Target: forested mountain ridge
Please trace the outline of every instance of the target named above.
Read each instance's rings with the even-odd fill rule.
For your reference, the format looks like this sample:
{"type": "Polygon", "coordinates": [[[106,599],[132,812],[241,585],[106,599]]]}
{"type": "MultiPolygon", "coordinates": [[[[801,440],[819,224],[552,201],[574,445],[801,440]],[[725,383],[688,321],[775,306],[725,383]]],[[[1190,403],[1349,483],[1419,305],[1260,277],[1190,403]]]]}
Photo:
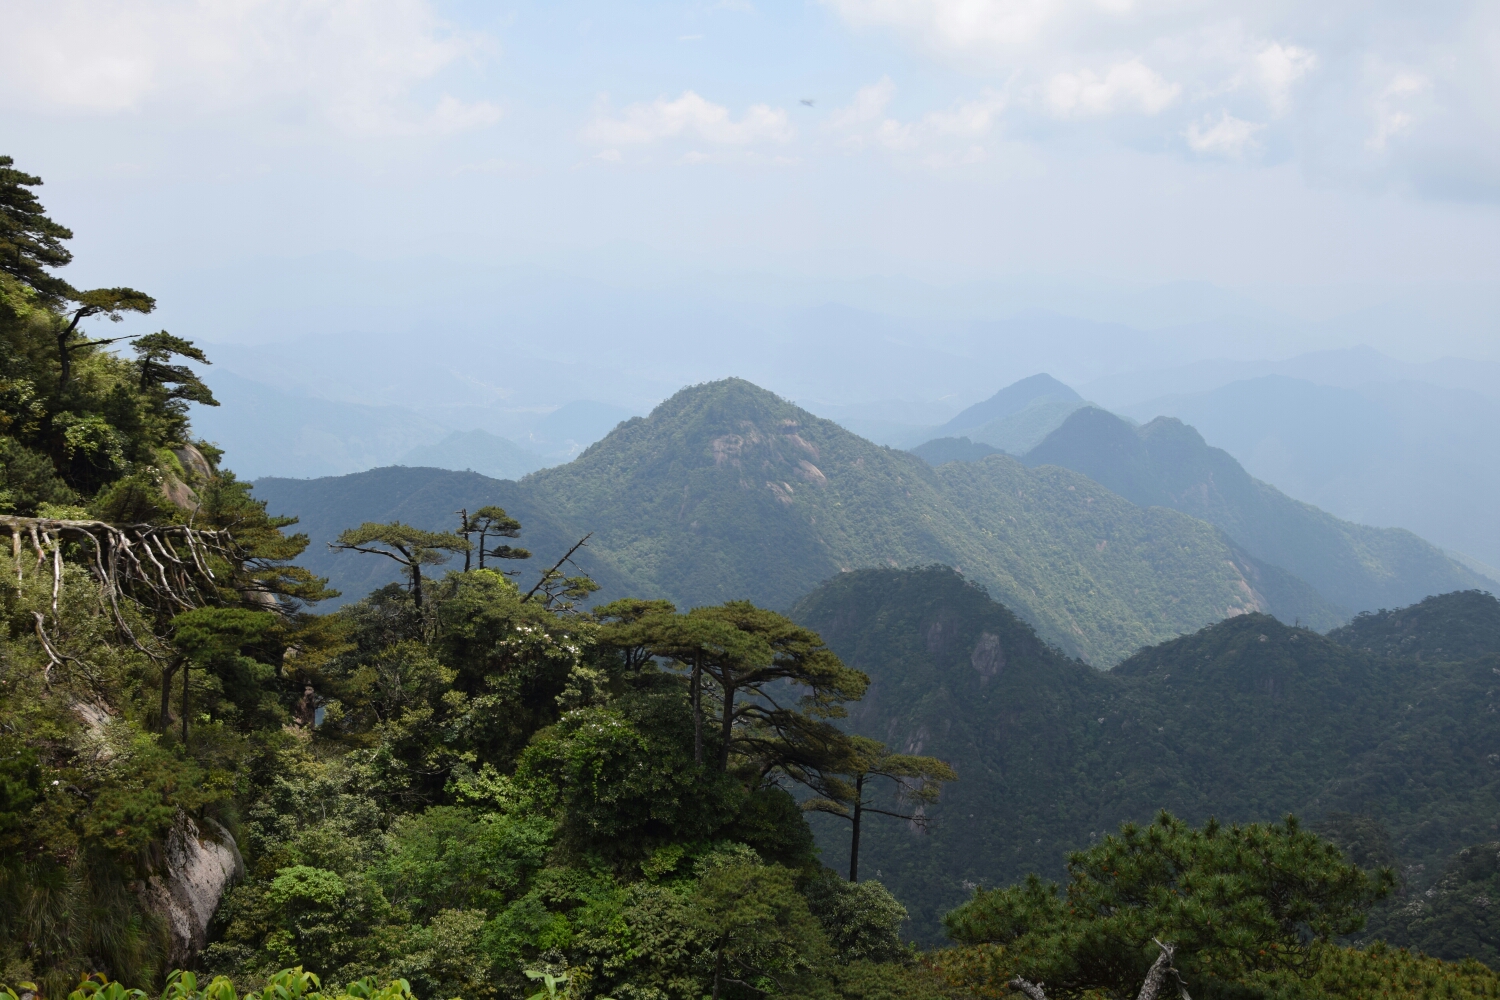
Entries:
{"type": "Polygon", "coordinates": [[[513,485],[435,472],[425,484],[415,470],[374,472],[343,480],[262,481],[256,486],[273,511],[297,512],[311,528],[359,492],[359,505],[375,501],[365,488],[375,480],[403,485],[377,502],[390,511],[424,509],[435,518],[425,528],[451,525],[451,512],[493,495],[519,518],[561,538],[592,532],[584,565],[635,594],[665,597],[684,604],[744,597],[772,607],[786,607],[831,575],[866,566],[954,564],[987,586],[1061,648],[1103,667],[1150,643],[1246,611],[1266,611],[1329,628],[1344,614],[1295,577],[1246,555],[1209,524],[1170,510],[1139,508],[1081,475],[1057,468],[1031,470],[1007,455],[934,469],[910,453],[877,446],[740,379],[685,388],[644,418],[628,420],[570,464],[540,471],[513,485]]]}
{"type": "Polygon", "coordinates": [[[1361,614],[1348,624],[1328,633],[1329,638],[1352,647],[1390,656],[1410,656],[1418,659],[1459,660],[1500,652],[1500,602],[1491,594],[1481,591],[1462,591],[1431,596],[1412,606],[1361,614]]]}
{"type": "MultiPolygon", "coordinates": [[[[1370,655],[1260,614],[1239,616],[1142,651],[1106,674],[1089,670],[1048,647],[1015,615],[949,569],[869,570],[841,575],[798,603],[792,616],[818,630],[845,661],[871,676],[871,689],[849,719],[855,731],[951,761],[961,776],[928,811],[934,823],[925,838],[898,824],[871,827],[864,839],[862,864],[880,872],[931,937],[936,917],[963,897],[965,884],[1002,884],[1057,863],[1058,847],[1081,847],[1124,820],[1146,821],[1160,807],[1199,822],[1212,814],[1227,822],[1294,812],[1311,820],[1335,811],[1380,816],[1400,857],[1438,872],[1449,853],[1490,836],[1500,803],[1500,779],[1489,757],[1500,749],[1493,680],[1500,656],[1440,665],[1370,655]]],[[[848,830],[826,823],[818,828],[827,858],[835,865],[848,830]]]]}
{"type": "Polygon", "coordinates": [[[1248,552],[1305,580],[1331,601],[1354,612],[1410,604],[1432,594],[1495,585],[1407,530],[1356,525],[1291,498],[1253,477],[1227,452],[1209,446],[1195,429],[1174,418],[1160,417],[1139,428],[1095,406],[1078,410],[1022,459],[1029,466],[1054,465],[1076,470],[1141,506],[1164,505],[1217,525],[1248,552]]]}

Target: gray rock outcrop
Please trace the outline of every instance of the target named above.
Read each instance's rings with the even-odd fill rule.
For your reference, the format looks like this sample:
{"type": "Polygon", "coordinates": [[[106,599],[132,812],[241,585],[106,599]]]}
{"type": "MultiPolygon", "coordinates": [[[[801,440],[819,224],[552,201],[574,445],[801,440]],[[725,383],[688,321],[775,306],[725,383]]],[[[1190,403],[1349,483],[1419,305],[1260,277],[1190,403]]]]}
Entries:
{"type": "Polygon", "coordinates": [[[169,961],[175,967],[185,966],[205,946],[208,928],[221,899],[231,884],[244,873],[243,861],[232,836],[219,824],[211,820],[212,834],[206,837],[192,818],[183,815],[170,833],[166,843],[164,868],[146,882],[142,894],[146,903],[165,919],[171,938],[169,961]]]}

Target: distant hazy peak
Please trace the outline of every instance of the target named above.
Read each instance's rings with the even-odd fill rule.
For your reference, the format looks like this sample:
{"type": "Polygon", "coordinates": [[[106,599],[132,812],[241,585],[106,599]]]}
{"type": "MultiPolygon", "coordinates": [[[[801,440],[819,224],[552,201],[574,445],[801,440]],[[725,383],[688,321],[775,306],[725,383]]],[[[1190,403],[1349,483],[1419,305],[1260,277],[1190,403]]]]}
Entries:
{"type": "Polygon", "coordinates": [[[981,442],[975,442],[966,437],[949,437],[934,439],[910,450],[929,464],[935,467],[954,461],[976,461],[992,454],[1003,454],[1003,450],[981,442]]]}
{"type": "Polygon", "coordinates": [[[994,420],[1015,414],[1039,399],[1054,399],[1066,401],[1081,401],[1082,397],[1071,388],[1044,372],[1020,380],[1004,388],[988,399],[967,408],[933,433],[939,437],[956,435],[960,432],[981,426],[994,420]]]}

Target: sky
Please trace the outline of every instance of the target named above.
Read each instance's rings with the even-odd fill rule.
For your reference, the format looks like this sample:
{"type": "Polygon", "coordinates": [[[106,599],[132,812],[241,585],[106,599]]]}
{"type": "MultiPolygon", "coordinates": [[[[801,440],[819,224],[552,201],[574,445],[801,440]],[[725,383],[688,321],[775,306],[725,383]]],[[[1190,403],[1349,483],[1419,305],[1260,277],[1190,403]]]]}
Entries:
{"type": "Polygon", "coordinates": [[[919,325],[930,318],[1002,319],[1036,309],[1175,333],[1187,354],[1262,357],[1365,342],[1406,360],[1500,355],[1500,4],[1166,0],[848,0],[613,3],[385,0],[0,0],[0,150],[43,178],[48,211],[75,230],[74,284],[131,284],[159,295],[158,322],[201,341],[268,343],[332,332],[417,331],[424,315],[481,329],[535,273],[561,277],[560,316],[591,287],[654,316],[682,299],[712,297],[716,311],[835,303],[919,325]]]}

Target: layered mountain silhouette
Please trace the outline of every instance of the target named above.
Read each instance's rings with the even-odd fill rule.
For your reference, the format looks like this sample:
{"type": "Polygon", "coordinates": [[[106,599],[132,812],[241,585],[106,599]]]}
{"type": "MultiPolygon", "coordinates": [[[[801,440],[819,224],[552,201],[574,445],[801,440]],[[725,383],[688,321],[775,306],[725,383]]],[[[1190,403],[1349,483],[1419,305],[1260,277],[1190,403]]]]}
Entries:
{"type": "MultiPolygon", "coordinates": [[[[1354,816],[1387,839],[1410,879],[1439,871],[1453,851],[1495,836],[1494,818],[1500,810],[1500,771],[1493,763],[1500,727],[1493,709],[1500,645],[1474,644],[1481,655],[1458,662],[1393,657],[1358,649],[1260,614],[1238,616],[1142,651],[1107,673],[1093,670],[1047,646],[1018,616],[950,569],[868,570],[840,575],[801,600],[791,614],[819,632],[844,661],[870,675],[866,698],[851,707],[849,726],[902,752],[935,755],[952,763],[960,776],[928,811],[928,833],[877,816],[864,824],[860,867],[881,879],[911,909],[916,937],[940,941],[939,916],[977,885],[1005,885],[1033,871],[1060,878],[1064,851],[1085,846],[1127,821],[1146,822],[1162,807],[1190,820],[1255,821],[1292,813],[1309,821],[1354,816]]],[[[1438,599],[1447,614],[1416,612],[1409,633],[1417,646],[1440,645],[1466,616],[1494,617],[1465,594],[1438,599]],[[1448,623],[1430,632],[1421,623],[1448,623]]],[[[837,867],[847,859],[849,824],[827,817],[816,826],[825,862],[837,867]]]]}
{"type": "Polygon", "coordinates": [[[568,465],[543,470],[514,483],[434,470],[391,469],[314,481],[260,480],[256,490],[274,513],[298,515],[316,543],[306,562],[352,596],[392,577],[379,560],[330,553],[316,544],[361,521],[399,518],[428,528],[453,527],[458,509],[499,502],[527,526],[521,541],[544,562],[587,532],[594,532],[581,564],[606,586],[600,597],[666,597],[688,607],[742,597],[783,609],[827,578],[862,567],[949,564],[981,583],[1063,650],[1104,668],[1139,648],[1231,616],[1261,611],[1325,628],[1338,624],[1343,612],[1300,579],[1247,553],[1216,527],[1172,509],[1138,506],[1077,472],[1054,467],[1031,468],[1005,455],[933,468],[912,454],[875,445],[743,380],[732,379],[684,389],[650,413],[622,424],[568,465]]]}
{"type": "Polygon", "coordinates": [[[971,441],[968,437],[946,437],[930,440],[910,451],[934,467],[956,461],[973,462],[992,454],[1001,453],[1003,450],[984,443],[971,441]]]}
{"type": "Polygon", "coordinates": [[[1496,585],[1409,531],[1357,525],[1295,500],[1251,476],[1228,452],[1209,446],[1195,429],[1174,418],[1160,417],[1139,428],[1100,408],[1085,407],[1076,411],[1022,459],[1029,467],[1058,466],[1079,472],[1138,505],[1170,507],[1216,525],[1254,557],[1292,572],[1339,606],[1357,611],[1410,604],[1432,594],[1496,585]]]}
{"type": "MultiPolygon", "coordinates": [[[[1026,452],[1062,422],[1068,414],[1087,404],[1075,390],[1044,373],[1023,379],[999,391],[993,396],[962,411],[945,424],[931,432],[932,439],[967,438],[974,442],[1016,455],[1026,452]]],[[[923,455],[935,464],[942,464],[931,456],[923,455]]],[[[925,445],[913,450],[921,454],[925,445]]]]}
{"type": "Polygon", "coordinates": [[[457,470],[461,469],[475,471],[495,479],[518,479],[549,464],[542,456],[507,439],[480,429],[468,431],[455,431],[437,443],[419,446],[407,452],[401,459],[401,464],[457,470]]]}

